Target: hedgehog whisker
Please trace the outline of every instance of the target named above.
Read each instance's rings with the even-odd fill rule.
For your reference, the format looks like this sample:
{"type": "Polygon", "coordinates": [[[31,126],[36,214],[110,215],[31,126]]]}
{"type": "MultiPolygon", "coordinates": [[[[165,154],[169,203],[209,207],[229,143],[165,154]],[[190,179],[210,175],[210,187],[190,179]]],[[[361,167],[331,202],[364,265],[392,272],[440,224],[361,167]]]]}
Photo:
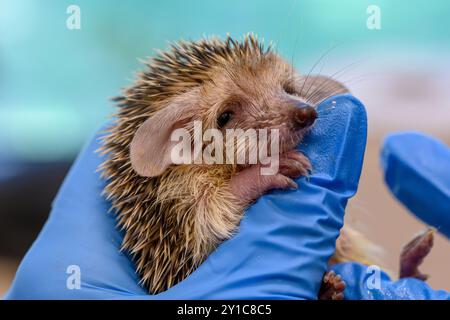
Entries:
{"type": "Polygon", "coordinates": [[[308,73],[306,78],[304,81],[300,91],[300,96],[304,96],[302,95],[304,87],[310,76],[312,72],[319,63],[333,50],[338,46],[332,46],[324,52],[314,64],[308,73]]]}

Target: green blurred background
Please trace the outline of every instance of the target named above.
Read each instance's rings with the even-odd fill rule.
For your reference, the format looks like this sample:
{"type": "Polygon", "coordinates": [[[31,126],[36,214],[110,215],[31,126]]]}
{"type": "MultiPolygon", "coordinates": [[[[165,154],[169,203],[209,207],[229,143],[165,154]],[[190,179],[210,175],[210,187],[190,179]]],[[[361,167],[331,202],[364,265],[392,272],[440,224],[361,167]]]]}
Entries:
{"type": "MultiPolygon", "coordinates": [[[[287,0],[283,1],[243,0],[214,1],[210,0],[126,1],[58,0],[0,0],[0,223],[6,231],[0,230],[0,257],[4,255],[4,268],[0,265],[0,280],[8,285],[18,261],[35,236],[48,212],[51,200],[65,172],[82,145],[114,110],[109,100],[133,79],[135,71],[142,67],[137,59],[152,56],[155,49],[165,49],[169,42],[181,39],[195,39],[211,35],[239,37],[248,32],[254,32],[267,42],[272,41],[279,52],[306,74],[324,53],[315,70],[330,74],[340,71],[339,76],[366,104],[369,114],[370,131],[366,164],[361,183],[360,193],[349,210],[369,212],[368,223],[372,228],[366,232],[388,249],[395,260],[398,245],[420,227],[387,193],[378,172],[377,153],[383,134],[396,129],[420,129],[450,142],[448,92],[450,68],[450,0],[338,0],[287,0]],[[73,3],[81,8],[81,30],[66,29],[67,7],[73,3]],[[366,25],[368,5],[378,5],[381,10],[381,30],[369,30],[366,25]],[[423,120],[423,107],[436,106],[435,112],[423,120]],[[401,232],[397,232],[399,225],[409,224],[401,232]],[[36,189],[48,191],[42,195],[36,195],[36,189]],[[391,220],[394,213],[401,218],[396,222],[391,220]],[[21,208],[18,201],[30,204],[21,208]],[[380,212],[389,213],[385,218],[379,216],[380,212]],[[394,237],[380,237],[387,232],[394,237]]],[[[435,258],[436,267],[430,266],[432,272],[439,275],[442,258],[435,258]]],[[[448,258],[450,250],[443,240],[437,246],[448,258]]],[[[441,285],[450,288],[449,282],[441,285]]]]}

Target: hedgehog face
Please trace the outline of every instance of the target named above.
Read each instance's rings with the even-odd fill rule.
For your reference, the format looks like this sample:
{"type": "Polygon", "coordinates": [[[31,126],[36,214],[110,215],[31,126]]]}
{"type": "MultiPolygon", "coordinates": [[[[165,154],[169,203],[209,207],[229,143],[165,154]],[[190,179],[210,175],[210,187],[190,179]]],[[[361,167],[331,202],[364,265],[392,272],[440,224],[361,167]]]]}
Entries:
{"type": "Polygon", "coordinates": [[[271,130],[275,129],[279,131],[281,148],[282,152],[290,150],[298,144],[301,138],[314,122],[317,117],[316,109],[307,102],[301,76],[293,71],[292,67],[275,54],[271,53],[264,56],[255,58],[248,58],[224,64],[213,73],[211,80],[203,84],[199,103],[205,115],[203,119],[206,128],[216,128],[224,132],[230,129],[240,129],[245,131],[251,129],[259,130],[264,129],[271,130]]]}
{"type": "MultiPolygon", "coordinates": [[[[195,122],[202,124],[202,130],[215,129],[224,133],[230,129],[249,130],[278,130],[279,144],[278,152],[285,152],[294,149],[318,116],[313,105],[331,94],[346,91],[344,87],[337,82],[324,77],[303,77],[294,71],[293,67],[276,54],[264,49],[251,35],[242,42],[236,42],[230,38],[225,41],[214,39],[197,42],[183,42],[173,46],[173,51],[160,54],[149,66],[149,71],[142,73],[139,82],[127,92],[134,103],[148,104],[152,113],[136,132],[131,143],[130,156],[133,168],[139,175],[151,177],[159,175],[169,166],[174,163],[171,158],[174,143],[171,139],[173,131],[184,128],[189,133],[191,142],[195,140],[193,136],[195,122]]],[[[255,146],[250,143],[243,152],[247,153],[255,146]]],[[[204,144],[198,149],[206,148],[204,144]]]]}

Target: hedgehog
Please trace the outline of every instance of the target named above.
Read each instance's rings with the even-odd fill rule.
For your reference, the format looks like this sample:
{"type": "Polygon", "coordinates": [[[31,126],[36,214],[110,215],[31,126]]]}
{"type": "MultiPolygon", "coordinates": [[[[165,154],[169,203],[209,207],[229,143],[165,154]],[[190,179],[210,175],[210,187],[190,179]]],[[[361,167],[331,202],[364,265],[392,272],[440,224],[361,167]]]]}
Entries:
{"type": "MultiPolygon", "coordinates": [[[[223,40],[213,37],[195,41],[181,41],[171,44],[169,50],[161,52],[145,63],[145,70],[139,73],[134,83],[115,99],[118,109],[103,139],[100,152],[107,157],[100,167],[102,176],[107,182],[104,193],[116,214],[118,226],[125,232],[121,249],[131,254],[142,283],[152,295],[164,291],[183,280],[197,268],[219,244],[234,235],[246,208],[261,195],[273,189],[297,188],[294,178],[308,175],[311,166],[307,158],[295,149],[314,122],[317,116],[315,105],[329,96],[348,92],[347,88],[337,81],[321,76],[302,76],[270,46],[265,47],[256,36],[249,34],[239,41],[229,36],[223,40]],[[169,153],[174,144],[169,138],[174,129],[183,128],[192,133],[192,121],[201,121],[204,130],[212,128],[223,131],[228,128],[280,128],[281,156],[279,160],[280,173],[268,177],[260,175],[260,164],[173,164],[169,153]]],[[[373,262],[367,254],[367,241],[357,231],[344,226],[337,241],[335,253],[330,262],[358,261],[367,265],[373,262]]],[[[329,272],[324,278],[324,289],[321,294],[332,299],[342,299],[344,286],[339,276],[329,272]]]]}

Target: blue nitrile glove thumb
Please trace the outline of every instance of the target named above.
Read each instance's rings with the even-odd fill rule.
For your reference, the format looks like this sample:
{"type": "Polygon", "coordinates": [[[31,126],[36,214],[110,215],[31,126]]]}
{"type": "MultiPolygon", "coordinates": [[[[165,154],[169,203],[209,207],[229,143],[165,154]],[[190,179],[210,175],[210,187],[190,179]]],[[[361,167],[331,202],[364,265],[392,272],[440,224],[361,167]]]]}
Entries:
{"type": "Polygon", "coordinates": [[[123,235],[116,229],[114,215],[106,213],[111,205],[100,195],[104,184],[95,171],[102,160],[95,152],[99,144],[95,138],[82,152],[73,166],[55,200],[51,214],[43,230],[21,263],[7,298],[14,299],[58,298],[75,299],[129,298],[158,299],[316,299],[323,275],[327,268],[327,263],[335,248],[335,242],[343,222],[344,211],[347,201],[356,191],[361,169],[366,139],[366,116],[364,108],[360,102],[350,95],[341,95],[327,100],[318,107],[319,117],[313,129],[302,145],[302,149],[311,160],[314,170],[310,178],[298,178],[299,190],[274,191],[262,197],[248,209],[240,225],[238,234],[218,247],[202,265],[186,279],[166,292],[153,296],[147,295],[145,289],[141,287],[133,266],[127,255],[119,251],[123,235]],[[77,289],[73,282],[75,273],[81,280],[81,288],[77,289]]]}
{"type": "MultiPolygon", "coordinates": [[[[433,226],[448,237],[450,236],[450,148],[433,138],[420,133],[410,132],[390,134],[385,140],[381,154],[381,160],[386,182],[393,194],[410,210],[425,222],[433,226]]],[[[440,290],[433,290],[425,282],[411,278],[407,278],[392,282],[386,274],[356,263],[348,263],[334,266],[331,268],[341,275],[348,284],[344,294],[347,299],[450,299],[450,293],[440,290]],[[380,280],[376,286],[378,275],[380,280]]]]}
{"type": "Polygon", "coordinates": [[[385,140],[381,155],[381,161],[386,182],[394,196],[419,218],[427,224],[432,225],[450,239],[450,148],[434,138],[417,132],[404,132],[389,135],[385,140]]]}

